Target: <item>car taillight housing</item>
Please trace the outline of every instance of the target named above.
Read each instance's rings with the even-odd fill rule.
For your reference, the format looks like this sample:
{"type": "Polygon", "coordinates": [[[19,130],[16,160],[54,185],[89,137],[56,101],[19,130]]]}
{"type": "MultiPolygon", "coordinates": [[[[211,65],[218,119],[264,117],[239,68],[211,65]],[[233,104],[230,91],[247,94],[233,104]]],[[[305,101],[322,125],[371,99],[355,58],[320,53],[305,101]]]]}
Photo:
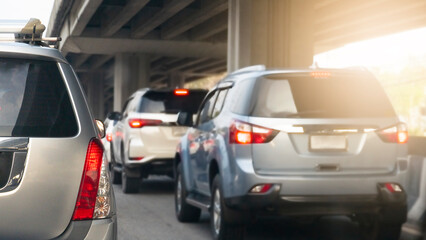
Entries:
{"type": "Polygon", "coordinates": [[[101,142],[97,139],[93,138],[89,143],[87,152],[81,181],[76,204],[72,220],[85,220],[109,217],[111,208],[110,201],[111,196],[110,191],[110,184],[106,161],[103,157],[103,150],[101,142]]]}
{"type": "Polygon", "coordinates": [[[262,127],[247,123],[236,120],[234,120],[231,125],[229,131],[230,143],[237,144],[253,144],[268,143],[277,135],[279,131],[262,127]]]}
{"type": "Polygon", "coordinates": [[[106,134],[106,139],[109,143],[110,142],[112,141],[112,132],[111,134],[110,132],[106,134]]]}
{"type": "Polygon", "coordinates": [[[398,123],[397,125],[384,129],[378,130],[377,133],[381,139],[385,142],[402,144],[407,143],[408,139],[408,134],[407,125],[403,123],[398,123]]]}
{"type": "Polygon", "coordinates": [[[151,119],[129,119],[128,123],[131,128],[141,128],[145,126],[157,126],[161,124],[162,124],[162,122],[161,120],[151,119]]]}
{"type": "Polygon", "coordinates": [[[92,139],[89,144],[88,149],[86,154],[86,158],[81,182],[73,217],[72,220],[79,220],[92,219],[96,201],[97,194],[99,183],[101,166],[102,162],[103,150],[102,146],[98,139],[92,139]]]}

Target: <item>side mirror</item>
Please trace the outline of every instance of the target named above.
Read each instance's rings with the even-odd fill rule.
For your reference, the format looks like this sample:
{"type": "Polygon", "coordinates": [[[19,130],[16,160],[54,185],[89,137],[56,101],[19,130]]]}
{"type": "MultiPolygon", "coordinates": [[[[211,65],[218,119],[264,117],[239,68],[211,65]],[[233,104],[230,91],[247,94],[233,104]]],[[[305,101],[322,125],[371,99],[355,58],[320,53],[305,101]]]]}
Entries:
{"type": "Polygon", "coordinates": [[[96,125],[98,130],[99,136],[100,138],[104,138],[105,136],[105,127],[104,123],[100,120],[96,119],[96,125]]]}
{"type": "Polygon", "coordinates": [[[193,118],[192,116],[193,114],[189,112],[180,112],[178,113],[177,124],[181,126],[185,126],[192,127],[193,125],[193,118]]]}

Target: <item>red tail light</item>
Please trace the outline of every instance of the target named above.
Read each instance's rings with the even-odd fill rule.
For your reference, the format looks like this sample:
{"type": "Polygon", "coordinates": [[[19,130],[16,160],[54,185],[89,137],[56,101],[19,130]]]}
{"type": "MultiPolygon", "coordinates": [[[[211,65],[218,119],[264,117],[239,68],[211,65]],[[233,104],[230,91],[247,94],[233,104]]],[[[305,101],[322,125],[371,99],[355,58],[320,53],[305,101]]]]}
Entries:
{"type": "Polygon", "coordinates": [[[278,131],[253,125],[251,124],[238,121],[234,121],[230,127],[230,143],[241,144],[246,144],[265,143],[269,142],[277,135],[278,131]]]}
{"type": "Polygon", "coordinates": [[[380,130],[377,132],[381,139],[386,142],[403,144],[408,142],[408,133],[406,124],[402,123],[400,123],[396,125],[385,129],[380,130]]]}
{"type": "Polygon", "coordinates": [[[250,193],[265,193],[267,192],[272,188],[273,184],[261,184],[254,186],[250,191],[250,193]]]}
{"type": "Polygon", "coordinates": [[[385,183],[385,186],[389,192],[394,193],[398,192],[402,192],[402,188],[397,184],[393,183],[385,183]]]}
{"type": "Polygon", "coordinates": [[[81,182],[76,204],[72,220],[83,220],[92,219],[93,217],[98,189],[102,162],[103,150],[101,143],[98,139],[92,139],[89,144],[88,149],[86,154],[86,158],[81,182]]]}
{"type": "Polygon", "coordinates": [[[162,122],[161,120],[149,119],[129,119],[128,123],[131,128],[141,128],[145,126],[157,126],[161,124],[162,124],[162,122]]]}
{"type": "Polygon", "coordinates": [[[113,141],[112,140],[112,133],[107,133],[106,136],[106,140],[109,142],[113,141]]]}
{"type": "Polygon", "coordinates": [[[178,96],[187,96],[189,93],[188,89],[175,89],[174,92],[175,95],[178,96]]]}

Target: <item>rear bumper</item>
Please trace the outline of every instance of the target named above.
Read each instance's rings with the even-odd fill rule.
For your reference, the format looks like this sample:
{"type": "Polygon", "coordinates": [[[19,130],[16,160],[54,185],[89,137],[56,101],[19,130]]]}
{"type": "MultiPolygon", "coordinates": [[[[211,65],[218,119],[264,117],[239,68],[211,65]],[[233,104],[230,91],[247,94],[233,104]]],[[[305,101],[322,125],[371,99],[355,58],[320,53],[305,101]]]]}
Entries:
{"type": "Polygon", "coordinates": [[[141,165],[150,163],[158,160],[159,159],[173,159],[175,155],[177,142],[174,144],[168,144],[164,143],[163,146],[159,146],[155,148],[145,146],[140,139],[133,139],[129,142],[128,151],[128,159],[126,159],[126,165],[141,165]],[[131,160],[137,158],[143,158],[139,160],[131,160]]]}
{"type": "Polygon", "coordinates": [[[398,183],[404,190],[407,171],[396,166],[395,170],[387,174],[367,175],[334,175],[330,174],[316,175],[261,175],[255,172],[251,159],[244,159],[229,163],[230,167],[221,169],[222,173],[223,193],[226,205],[233,209],[248,211],[258,215],[330,215],[360,214],[364,213],[369,214],[379,213],[390,218],[405,222],[406,216],[406,195],[404,191],[398,195],[390,195],[382,188],[381,183],[398,183]],[[259,184],[273,184],[273,186],[266,194],[256,194],[250,193],[250,189],[259,184]]]}
{"type": "Polygon", "coordinates": [[[229,167],[221,169],[222,182],[225,187],[223,188],[225,198],[244,196],[248,194],[251,188],[258,184],[264,184],[266,183],[280,185],[279,196],[336,196],[341,195],[345,196],[364,195],[378,195],[377,184],[389,182],[400,184],[404,188],[406,188],[407,171],[399,169],[399,164],[393,171],[386,174],[369,174],[361,175],[359,174],[345,175],[337,173],[329,173],[313,175],[294,174],[282,175],[263,175],[259,174],[254,170],[252,161],[243,159],[235,162],[230,162],[229,167]]]}
{"type": "Polygon", "coordinates": [[[82,221],[72,221],[63,234],[53,240],[78,240],[84,239],[91,240],[117,240],[117,218],[115,214],[113,217],[105,219],[94,220],[82,221]]]}
{"type": "Polygon", "coordinates": [[[384,190],[381,186],[377,186],[379,194],[373,195],[340,195],[318,196],[307,195],[301,196],[284,196],[280,195],[280,185],[275,185],[271,190],[264,194],[249,194],[237,197],[225,198],[225,204],[232,209],[246,211],[256,216],[294,216],[337,215],[368,214],[381,214],[386,220],[397,222],[405,222],[407,213],[406,196],[405,192],[395,194],[384,190]]]}

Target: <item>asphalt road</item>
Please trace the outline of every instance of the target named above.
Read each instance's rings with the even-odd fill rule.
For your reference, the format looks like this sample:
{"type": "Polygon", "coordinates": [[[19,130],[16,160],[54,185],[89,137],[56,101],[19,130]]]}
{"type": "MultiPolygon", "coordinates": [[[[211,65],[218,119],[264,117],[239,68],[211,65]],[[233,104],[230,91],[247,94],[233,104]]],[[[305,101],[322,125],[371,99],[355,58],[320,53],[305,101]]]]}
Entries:
{"type": "MultiPolygon", "coordinates": [[[[209,220],[209,213],[203,213],[199,222],[195,223],[179,223],[176,219],[174,212],[173,181],[165,177],[155,177],[142,182],[139,193],[135,194],[123,194],[121,190],[121,185],[114,185],[118,211],[118,238],[124,240],[194,240],[211,239],[209,220]]],[[[325,239],[329,240],[334,239],[360,239],[357,225],[344,217],[334,217],[332,218],[324,218],[312,224],[297,223],[291,220],[264,220],[255,223],[247,227],[246,240],[253,240],[258,239],[267,240],[291,240],[295,239],[300,240],[325,239]]]]}

